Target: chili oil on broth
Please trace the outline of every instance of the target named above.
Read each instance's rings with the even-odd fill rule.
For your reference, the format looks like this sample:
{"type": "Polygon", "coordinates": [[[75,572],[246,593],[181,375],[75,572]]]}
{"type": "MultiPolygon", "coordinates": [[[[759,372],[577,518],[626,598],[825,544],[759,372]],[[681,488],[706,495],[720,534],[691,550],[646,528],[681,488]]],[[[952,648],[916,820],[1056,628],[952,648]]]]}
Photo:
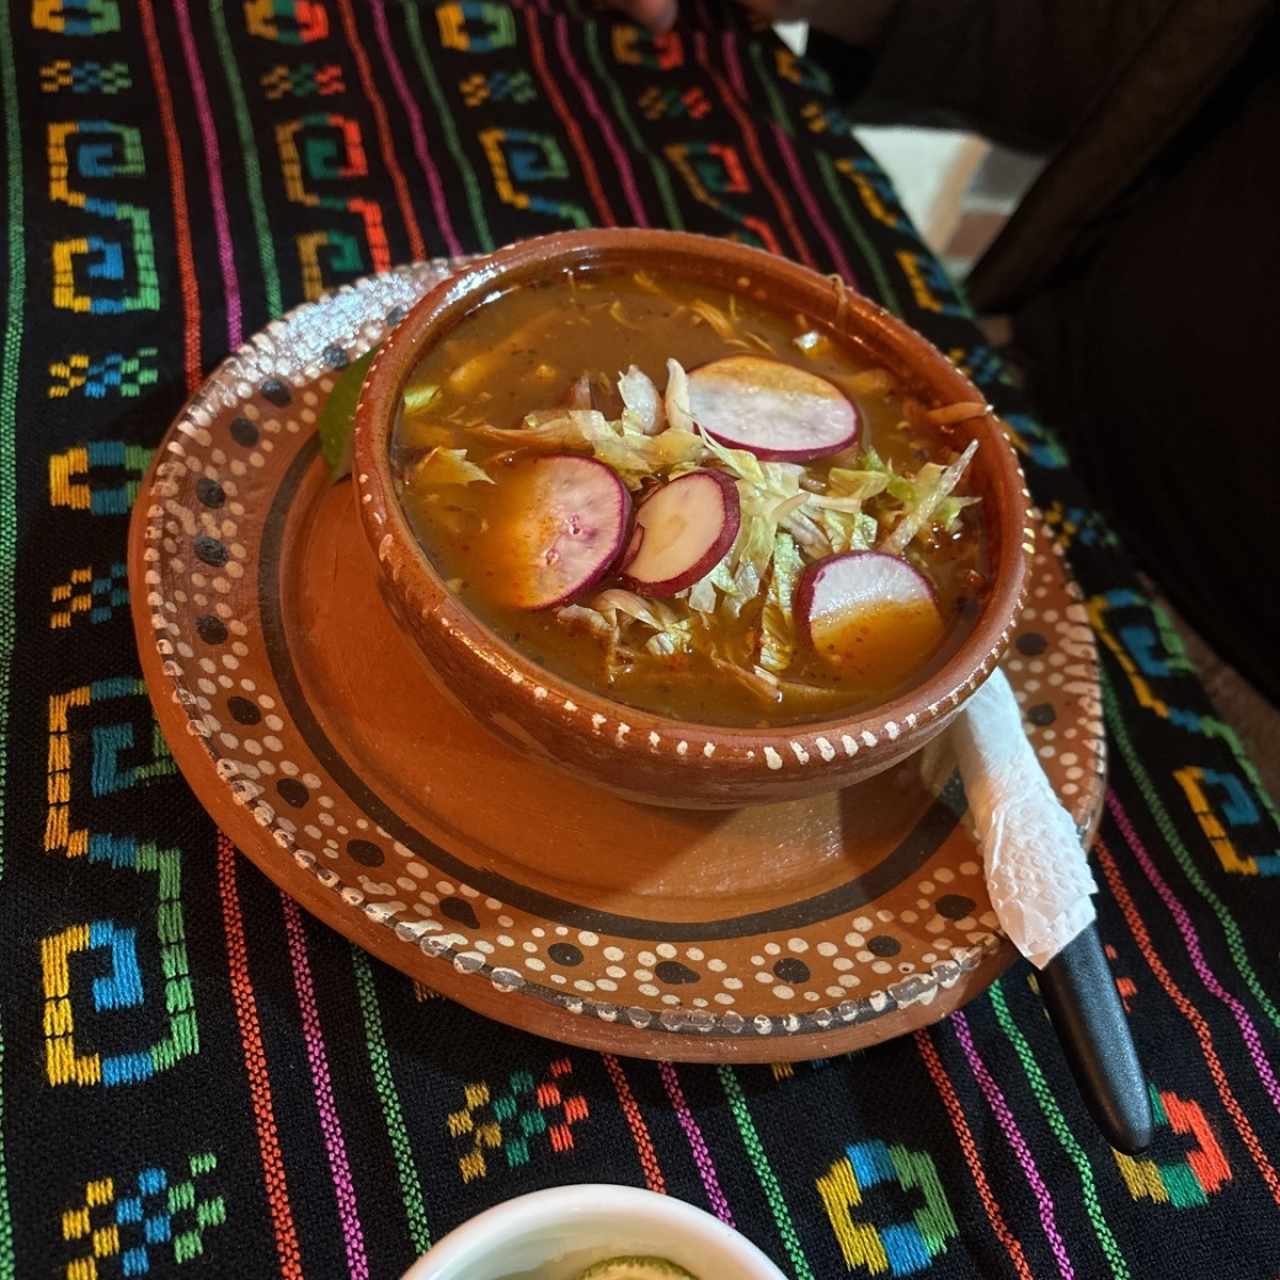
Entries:
{"type": "MultiPolygon", "coordinates": [[[[422,546],[449,588],[496,634],[546,670],[611,699],[674,719],[727,726],[766,726],[826,719],[878,705],[940,667],[970,633],[990,585],[980,505],[961,511],[957,531],[913,543],[906,557],[932,584],[943,623],[937,646],[904,614],[895,644],[882,633],[866,636],[866,648],[836,670],[800,636],[785,680],[814,691],[767,707],[700,651],[657,658],[646,653],[608,680],[602,639],[558,620],[556,609],[521,610],[501,604],[503,567],[486,531],[498,525],[504,473],[522,459],[510,442],[487,441],[473,429],[480,424],[519,429],[528,413],[564,404],[571,385],[583,374],[590,375],[594,406],[612,421],[623,409],[616,379],[633,364],[662,392],[670,356],[690,371],[712,360],[743,354],[743,334],[753,351],[829,379],[855,403],[862,421],[858,450],[871,446],[898,472],[914,472],[927,461],[946,461],[952,451],[942,429],[906,423],[903,400],[886,377],[856,379],[877,367],[855,347],[826,338],[816,350],[802,351],[794,340],[812,326],[804,317],[778,312],[749,297],[689,281],[600,272],[572,275],[509,290],[480,304],[426,354],[411,376],[392,448],[399,497],[422,546]],[[421,487],[404,482],[414,460],[436,447],[464,450],[496,483],[421,487]],[[700,300],[733,317],[733,332],[726,336],[691,309],[700,300]],[[425,409],[414,410],[415,393],[426,387],[440,388],[425,409]]],[[[753,602],[733,624],[737,647],[746,648],[760,625],[761,603],[753,602]]],[[[804,464],[807,475],[821,482],[832,465],[853,465],[837,456],[804,464]]],[[[585,593],[584,602],[616,581],[616,572],[585,593]]],[[[896,625],[891,613],[881,615],[886,628],[896,625]]]]}

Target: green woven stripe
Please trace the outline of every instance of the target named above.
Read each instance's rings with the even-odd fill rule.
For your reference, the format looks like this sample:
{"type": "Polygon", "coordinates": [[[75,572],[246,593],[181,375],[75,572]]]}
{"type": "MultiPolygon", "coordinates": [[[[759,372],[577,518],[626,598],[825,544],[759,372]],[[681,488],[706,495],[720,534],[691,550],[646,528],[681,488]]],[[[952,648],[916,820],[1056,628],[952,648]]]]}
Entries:
{"type": "Polygon", "coordinates": [[[1114,1237],[1102,1209],[1090,1161],[1071,1130],[1043,1074],[1033,1051],[1013,1018],[1006,1002],[1001,980],[997,980],[990,989],[989,995],[998,1022],[1017,1054],[1031,1089],[1049,1126],[1078,1171],[1083,1201],[1097,1239],[1110,1265],[1112,1275],[1118,1280],[1128,1280],[1130,1273],[1122,1252],[1114,1237]]]}
{"type": "Polygon", "coordinates": [[[475,232],[483,249],[490,252],[496,246],[490,230],[479,183],[475,171],[462,146],[456,123],[429,55],[423,36],[417,3],[408,3],[403,7],[410,40],[418,66],[432,99],[436,112],[436,117],[444,133],[447,146],[457,165],[466,189],[468,204],[475,232]]]}
{"type": "Polygon", "coordinates": [[[1252,994],[1275,1026],[1280,1029],[1280,1014],[1259,980],[1247,954],[1239,926],[1225,905],[1204,880],[1139,757],[1121,713],[1110,677],[1104,665],[1100,671],[1106,720],[1114,741],[1168,848],[1174,855],[1187,879],[1216,915],[1236,967],[1252,994]]]}
{"type": "Polygon", "coordinates": [[[831,157],[824,152],[815,148],[814,152],[825,187],[839,213],[842,222],[859,249],[875,280],[880,302],[896,315],[902,316],[902,307],[878,252],[851,209],[831,157]]]}
{"type": "MultiPolygon", "coordinates": [[[[16,500],[16,409],[19,386],[25,277],[22,156],[17,82],[10,6],[4,5],[5,25],[0,41],[0,76],[5,124],[7,175],[8,288],[6,293],[3,356],[0,365],[0,875],[4,867],[10,685],[14,630],[17,509],[16,500]]],[[[16,1272],[4,1142],[5,1120],[3,1095],[0,1091],[0,1280],[9,1280],[16,1272]]],[[[0,1028],[0,1090],[3,1085],[4,1061],[3,1028],[0,1028]]]]}
{"type": "Polygon", "coordinates": [[[676,230],[684,230],[686,225],[682,217],[666,165],[649,147],[638,130],[619,87],[610,73],[599,49],[597,21],[592,20],[585,23],[585,44],[589,61],[598,78],[608,91],[616,119],[621,123],[633,148],[645,156],[658,188],[669,227],[676,230]]]}
{"type": "Polygon", "coordinates": [[[723,1064],[716,1069],[744,1144],[772,1212],[777,1228],[789,1257],[797,1280],[815,1280],[802,1247],[779,1183],[765,1152],[751,1116],[740,1084],[732,1067],[723,1064]]]}
{"type": "Polygon", "coordinates": [[[261,165],[253,134],[253,129],[233,48],[226,23],[223,0],[210,0],[211,23],[229,88],[244,163],[247,190],[253,218],[268,309],[272,318],[282,314],[283,306],[280,277],[264,199],[261,165]]]}
{"type": "MultiPolygon", "coordinates": [[[[6,126],[7,179],[8,283],[5,306],[3,358],[0,367],[0,825],[5,817],[10,676],[15,631],[14,596],[17,535],[16,470],[16,409],[19,390],[25,284],[23,181],[18,95],[12,33],[6,29],[0,52],[0,76],[3,80],[3,104],[6,126]]],[[[4,868],[5,841],[0,837],[0,875],[4,868]]],[[[6,5],[6,23],[10,12],[6,5]]]]}
{"type": "Polygon", "coordinates": [[[777,122],[790,137],[795,137],[795,132],[789,114],[786,109],[784,101],[773,79],[767,70],[760,42],[752,42],[750,49],[750,56],[758,77],[765,89],[772,113],[777,122]]]}
{"type": "Polygon", "coordinates": [[[356,988],[362,1016],[370,1065],[397,1169],[410,1240],[417,1253],[426,1252],[431,1243],[422,1189],[390,1064],[371,965],[366,955],[354,944],[351,949],[356,988]]]}

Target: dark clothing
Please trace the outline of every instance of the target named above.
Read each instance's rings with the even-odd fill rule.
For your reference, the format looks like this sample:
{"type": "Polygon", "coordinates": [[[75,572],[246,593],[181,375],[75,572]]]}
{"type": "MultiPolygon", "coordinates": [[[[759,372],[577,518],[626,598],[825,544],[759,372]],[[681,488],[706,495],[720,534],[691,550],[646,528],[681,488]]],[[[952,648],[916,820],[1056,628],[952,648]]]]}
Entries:
{"type": "Polygon", "coordinates": [[[1052,161],[971,276],[967,290],[978,309],[1009,311],[1041,416],[1069,436],[1074,459],[1104,507],[1176,605],[1255,684],[1280,704],[1280,595],[1275,584],[1275,465],[1270,448],[1280,422],[1272,374],[1280,328],[1274,303],[1280,283],[1280,28],[1275,5],[1254,0],[1066,1],[903,0],[876,51],[854,53],[817,39],[811,53],[839,68],[861,119],[963,124],[1006,144],[1051,153],[1052,161]]]}

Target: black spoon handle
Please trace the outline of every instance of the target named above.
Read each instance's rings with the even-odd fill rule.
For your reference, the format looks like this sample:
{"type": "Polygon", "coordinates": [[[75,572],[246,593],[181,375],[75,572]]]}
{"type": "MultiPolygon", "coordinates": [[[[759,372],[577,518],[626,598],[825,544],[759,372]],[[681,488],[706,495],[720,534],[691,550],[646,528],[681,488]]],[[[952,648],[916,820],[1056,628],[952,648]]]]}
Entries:
{"type": "Polygon", "coordinates": [[[1046,965],[1038,977],[1041,993],[1076,1084],[1096,1124],[1113,1147],[1132,1156],[1144,1151],[1151,1143],[1153,1122],[1147,1083],[1095,924],[1091,924],[1046,965]]]}

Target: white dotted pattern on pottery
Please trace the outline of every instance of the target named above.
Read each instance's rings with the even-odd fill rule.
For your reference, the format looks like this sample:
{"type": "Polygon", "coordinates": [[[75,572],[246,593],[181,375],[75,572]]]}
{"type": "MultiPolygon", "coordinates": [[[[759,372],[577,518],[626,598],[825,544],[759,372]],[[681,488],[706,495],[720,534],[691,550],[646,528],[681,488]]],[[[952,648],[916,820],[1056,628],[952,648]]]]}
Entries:
{"type": "MultiPolygon", "coordinates": [[[[183,411],[143,501],[148,503],[144,576],[155,644],[190,733],[201,738],[231,795],[296,863],[351,908],[394,931],[395,937],[504,992],[534,991],[571,1012],[660,1031],[764,1036],[792,1035],[868,1020],[909,1004],[928,1004],[1002,944],[992,912],[971,913],[986,898],[976,861],[938,868],[918,885],[917,910],[901,911],[900,924],[914,928],[922,921],[932,940],[920,963],[896,963],[895,913],[873,907],[849,920],[843,948],[830,941],[831,921],[819,922],[820,942],[799,933],[757,939],[750,973],[716,955],[714,945],[602,943],[596,933],[543,922],[467,885],[447,880],[360,811],[332,782],[298,765],[311,757],[293,726],[278,715],[275,697],[235,674],[251,643],[262,643],[258,617],[237,618],[223,599],[250,559],[243,523],[270,500],[251,480],[277,441],[308,433],[335,367],[362,354],[451,267],[440,262],[405,268],[346,287],[273,323],[222,365],[183,411]],[[748,985],[767,989],[779,1012],[743,1015],[733,1008],[748,985]],[[216,509],[179,500],[203,482],[224,495],[216,509]],[[183,622],[222,638],[217,659],[183,631],[183,622]],[[341,875],[342,852],[368,870],[341,875]],[[662,1007],[622,1003],[633,991],[662,1007]],[[215,715],[213,698],[231,709],[228,724],[215,715]],[[280,810],[309,808],[316,799],[312,821],[280,810]],[[257,398],[281,383],[264,407],[257,398]],[[269,799],[269,782],[283,801],[269,799]]],[[[1079,698],[1081,717],[1062,734],[1027,717],[1027,728],[1044,758],[1071,745],[1066,797],[1090,789],[1072,809],[1088,813],[1100,786],[1103,764],[1094,645],[1081,604],[1059,617],[1046,610],[1043,665],[1047,683],[1079,698]]],[[[796,762],[826,761],[876,746],[880,738],[865,731],[861,744],[846,734],[837,745],[822,736],[789,744],[796,762]]],[[[1036,553],[1033,580],[1047,572],[1045,538],[1036,553]]],[[[768,769],[782,767],[772,747],[763,754],[768,769]]],[[[894,739],[902,726],[889,722],[880,737],[894,739]]],[[[1030,679],[1018,692],[1026,716],[1030,679]]],[[[1025,659],[1013,655],[1007,665],[1016,674],[1025,659]]],[[[941,703],[958,701],[960,688],[941,703]]]]}

